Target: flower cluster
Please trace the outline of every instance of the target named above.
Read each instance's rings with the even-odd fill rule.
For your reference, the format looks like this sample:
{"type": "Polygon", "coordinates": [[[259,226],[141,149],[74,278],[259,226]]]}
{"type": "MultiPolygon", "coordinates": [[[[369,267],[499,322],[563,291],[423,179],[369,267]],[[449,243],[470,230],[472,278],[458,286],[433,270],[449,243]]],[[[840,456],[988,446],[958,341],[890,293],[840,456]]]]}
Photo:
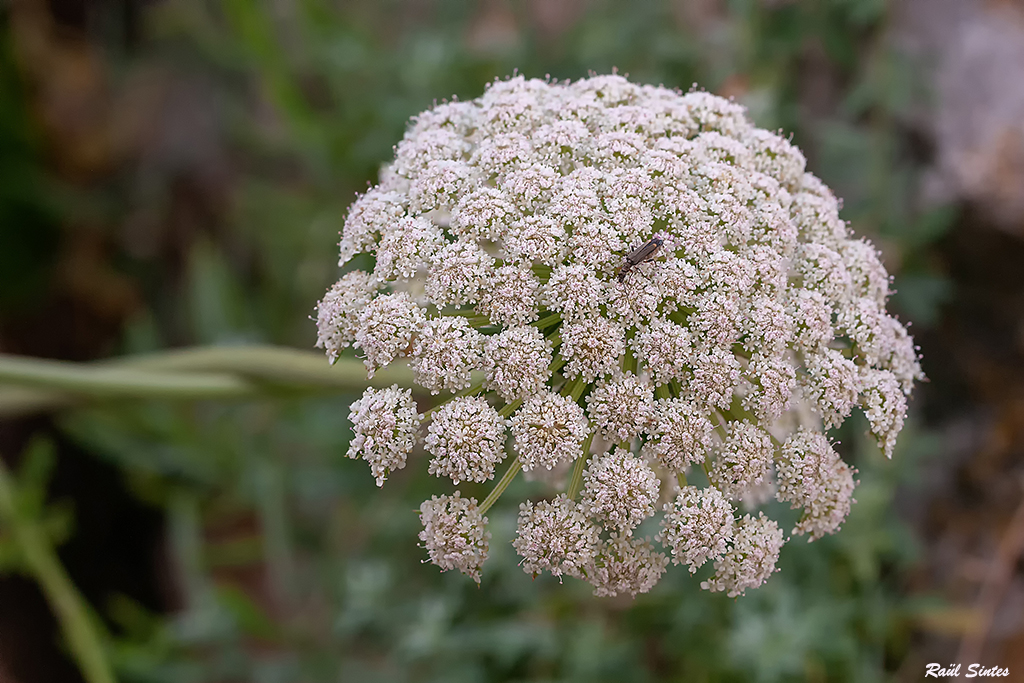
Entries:
{"type": "Polygon", "coordinates": [[[428,471],[455,483],[484,484],[508,458],[507,470],[481,504],[456,492],[422,504],[422,540],[432,563],[478,577],[488,546],[485,513],[521,468],[534,477],[574,466],[568,489],[551,499],[522,503],[515,546],[525,572],[584,578],[599,595],[646,593],[670,564],[714,568],[702,587],[736,596],[770,577],[785,539],[779,525],[762,513],[741,515],[741,507],[757,507],[772,496],[803,511],[792,533],[814,539],[839,529],[852,504],[855,470],[844,464],[825,435],[859,408],[884,454],[891,457],[914,382],[923,378],[912,338],[886,310],[890,280],[873,245],[850,234],[833,193],[805,169],[805,158],[788,140],[750,124],[741,105],[709,94],[638,85],[614,74],[564,83],[516,78],[493,83],[476,101],[442,103],[416,117],[375,185],[353,203],[342,231],[340,264],[349,270],[317,305],[318,343],[333,362],[350,344],[363,359],[369,375],[394,362],[408,363],[416,385],[443,398],[424,418],[406,389],[370,389],[351,407],[354,435],[349,455],[367,460],[378,483],[401,467],[418,442],[431,455],[428,471]],[[661,553],[640,530],[658,528],[659,507],[661,553]],[[373,269],[355,270],[349,262],[360,253],[373,269]]]}

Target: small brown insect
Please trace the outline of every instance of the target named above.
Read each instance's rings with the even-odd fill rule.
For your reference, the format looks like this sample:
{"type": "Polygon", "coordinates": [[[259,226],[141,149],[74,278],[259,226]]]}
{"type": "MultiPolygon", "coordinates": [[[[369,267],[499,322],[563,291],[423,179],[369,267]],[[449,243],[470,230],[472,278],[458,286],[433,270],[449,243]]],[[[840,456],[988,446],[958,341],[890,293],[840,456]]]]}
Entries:
{"type": "Polygon", "coordinates": [[[626,274],[632,269],[640,264],[653,258],[663,244],[663,240],[659,237],[655,237],[650,240],[626,255],[625,261],[621,267],[617,276],[619,282],[622,282],[626,274]]]}

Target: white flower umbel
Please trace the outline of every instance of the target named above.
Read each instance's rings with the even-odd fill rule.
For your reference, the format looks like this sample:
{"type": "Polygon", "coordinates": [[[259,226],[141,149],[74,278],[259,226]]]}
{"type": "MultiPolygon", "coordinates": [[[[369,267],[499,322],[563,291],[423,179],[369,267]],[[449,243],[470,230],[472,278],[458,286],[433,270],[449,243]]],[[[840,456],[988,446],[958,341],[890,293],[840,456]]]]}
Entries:
{"type": "Polygon", "coordinates": [[[485,386],[496,391],[502,398],[509,401],[535,394],[543,389],[550,376],[551,345],[534,326],[522,326],[507,329],[487,339],[484,346],[483,367],[486,379],[485,386]]]}
{"type": "Polygon", "coordinates": [[[862,374],[862,392],[861,401],[872,432],[886,456],[891,459],[897,436],[902,429],[906,412],[906,398],[895,375],[891,372],[882,370],[865,370],[862,374]]]}
{"type": "Polygon", "coordinates": [[[603,435],[616,442],[626,444],[648,428],[654,410],[653,387],[631,373],[625,373],[606,380],[599,381],[586,400],[588,413],[591,421],[600,428],[603,435]]]}
{"type": "Polygon", "coordinates": [[[472,578],[479,584],[481,566],[488,556],[491,534],[486,529],[488,519],[481,514],[474,498],[463,498],[457,490],[454,496],[434,496],[420,505],[420,518],[424,528],[419,534],[431,562],[444,571],[456,569],[472,578]]]}
{"type": "Polygon", "coordinates": [[[432,456],[428,469],[428,473],[451,478],[456,485],[463,481],[482,482],[493,478],[495,466],[505,457],[504,447],[506,420],[481,397],[459,397],[434,411],[424,446],[432,456]]]}
{"type": "Polygon", "coordinates": [[[763,512],[756,518],[746,515],[736,525],[731,546],[725,555],[719,560],[715,561],[715,573],[710,580],[702,582],[701,587],[714,592],[725,591],[730,598],[743,595],[746,589],[759,587],[777,570],[775,566],[784,542],[783,533],[775,521],[764,516],[763,512]]]}
{"type": "Polygon", "coordinates": [[[616,448],[606,454],[594,456],[583,476],[585,482],[582,497],[583,508],[591,516],[602,522],[607,528],[619,530],[629,535],[636,526],[654,514],[660,486],[658,478],[645,461],[622,448],[616,448]]]}
{"type": "Polygon", "coordinates": [[[748,421],[730,423],[728,435],[720,447],[716,461],[709,474],[710,482],[730,499],[739,500],[764,482],[769,473],[774,453],[774,448],[770,436],[763,430],[748,421]]]}
{"type": "Polygon", "coordinates": [[[492,279],[484,286],[477,309],[495,323],[511,327],[525,325],[537,319],[538,293],[541,286],[540,281],[532,271],[517,266],[507,265],[497,269],[492,279]]]}
{"type": "Polygon", "coordinates": [[[566,323],[561,330],[561,355],[568,362],[565,371],[570,376],[581,376],[588,382],[612,372],[619,367],[621,357],[625,350],[625,329],[618,323],[603,317],[596,317],[584,321],[566,323]]]}
{"type": "Polygon", "coordinates": [[[544,302],[549,309],[560,312],[566,320],[576,320],[596,316],[599,312],[600,302],[605,299],[604,291],[608,285],[600,279],[593,269],[584,264],[564,264],[556,267],[552,272],[546,286],[546,295],[544,302]]]}
{"type": "Polygon", "coordinates": [[[808,534],[811,540],[836,532],[848,515],[853,500],[852,496],[856,483],[853,478],[855,471],[842,461],[824,435],[809,429],[802,429],[789,437],[782,447],[777,465],[778,477],[778,489],[776,495],[779,501],[791,503],[792,507],[803,507],[803,515],[793,530],[795,534],[808,534]]]}
{"type": "Polygon", "coordinates": [[[602,541],[594,560],[586,569],[586,579],[594,588],[594,596],[611,597],[627,593],[634,598],[638,593],[647,593],[658,582],[668,565],[668,558],[662,553],[658,552],[648,540],[637,538],[624,534],[612,532],[608,541],[602,541]]]}
{"type": "Polygon", "coordinates": [[[367,303],[360,312],[355,337],[355,346],[362,349],[365,354],[364,364],[371,378],[377,369],[389,364],[398,357],[407,355],[412,347],[414,336],[427,319],[424,312],[405,291],[378,297],[367,303]]]}
{"type": "Polygon", "coordinates": [[[687,564],[692,574],[709,560],[719,560],[727,550],[727,543],[732,540],[734,529],[733,507],[718,489],[710,487],[703,489],[692,486],[685,486],[680,491],[675,500],[665,505],[665,513],[657,540],[671,551],[673,564],[687,564]]]}
{"type": "Polygon", "coordinates": [[[538,468],[550,470],[561,462],[575,460],[583,455],[582,444],[588,433],[588,423],[582,408],[570,398],[549,392],[542,392],[530,396],[511,420],[511,430],[514,441],[514,447],[524,470],[529,471],[538,468]]]}
{"type": "Polygon", "coordinates": [[[347,454],[352,459],[362,458],[369,463],[378,486],[382,486],[388,474],[405,466],[407,457],[414,447],[416,434],[423,416],[418,413],[410,390],[394,386],[384,389],[367,388],[362,397],[351,404],[349,418],[353,426],[353,436],[347,454]]]}
{"type": "MultiPolygon", "coordinates": [[[[317,307],[317,342],[333,362],[352,343],[370,375],[388,365],[409,363],[415,383],[430,393],[459,392],[462,399],[431,411],[431,471],[462,481],[488,479],[503,452],[499,420],[508,419],[515,457],[479,507],[486,513],[522,469],[534,477],[571,470],[564,498],[530,507],[519,543],[527,570],[582,575],[598,551],[596,531],[601,521],[622,535],[650,510],[637,502],[617,510],[605,504],[611,491],[634,491],[639,468],[601,469],[603,493],[587,492],[588,514],[576,502],[587,471],[589,487],[606,457],[641,463],[674,492],[697,469],[710,473],[711,489],[667,514],[663,537],[678,561],[692,565],[714,557],[721,565],[710,586],[736,593],[759,582],[769,563],[752,560],[745,547],[771,547],[774,531],[759,517],[737,523],[731,551],[722,552],[723,520],[714,534],[689,530],[687,518],[734,513],[720,498],[756,508],[775,492],[772,465],[776,443],[797,432],[816,439],[861,409],[884,454],[892,455],[914,383],[922,378],[917,350],[905,327],[885,311],[891,283],[875,247],[851,233],[833,193],[807,169],[803,154],[781,135],[754,127],[741,105],[705,92],[685,93],[598,75],[572,83],[513,78],[494,82],[474,101],[440,103],[414,118],[377,184],[354,202],[341,232],[340,264],[350,270],[359,254],[374,272],[351,270],[332,287],[317,307]],[[630,449],[587,461],[610,442],[630,449]],[[572,537],[578,546],[554,547],[572,537]]],[[[779,495],[804,510],[795,532],[814,537],[836,530],[851,501],[852,474],[816,444],[780,457],[779,495]],[[833,475],[798,482],[794,473],[815,459],[831,463],[833,475]]],[[[370,397],[357,425],[354,453],[370,460],[379,479],[404,462],[416,430],[409,420],[388,430],[385,414],[415,414],[411,403],[370,408],[370,397]]],[[[600,591],[632,592],[648,585],[626,557],[645,556],[650,568],[658,565],[636,541],[604,542],[600,591]]]]}
{"type": "Polygon", "coordinates": [[[378,288],[377,281],[372,274],[363,271],[355,270],[346,274],[332,287],[316,307],[318,332],[317,347],[325,349],[332,363],[346,347],[355,339],[358,323],[359,312],[372,299],[378,288]]]}
{"type": "Polygon", "coordinates": [[[682,473],[689,465],[703,462],[713,445],[714,426],[709,416],[709,411],[699,404],[689,399],[678,398],[656,400],[650,432],[652,439],[644,445],[646,455],[657,459],[661,466],[673,474],[682,473]]]}
{"type": "Polygon", "coordinates": [[[471,326],[465,318],[458,316],[449,316],[427,320],[421,327],[414,343],[410,367],[414,374],[414,381],[434,394],[444,390],[455,391],[469,387],[471,383],[471,373],[478,368],[481,362],[485,337],[471,326]]]}
{"type": "Polygon", "coordinates": [[[561,495],[551,501],[525,502],[520,505],[517,536],[512,545],[523,559],[521,564],[525,572],[535,576],[545,570],[558,577],[564,575],[582,577],[583,571],[593,560],[598,550],[599,528],[591,524],[578,504],[561,495]]]}

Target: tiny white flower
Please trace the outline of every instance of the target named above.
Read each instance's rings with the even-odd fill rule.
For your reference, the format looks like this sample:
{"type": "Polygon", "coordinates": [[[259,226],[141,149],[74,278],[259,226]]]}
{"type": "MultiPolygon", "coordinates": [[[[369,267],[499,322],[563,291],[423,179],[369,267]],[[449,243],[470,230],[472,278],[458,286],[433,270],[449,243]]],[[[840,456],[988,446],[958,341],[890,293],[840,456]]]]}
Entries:
{"type": "Polygon", "coordinates": [[[799,149],[784,138],[763,129],[754,129],[747,134],[745,141],[753,153],[753,164],[755,169],[776,179],[791,191],[798,191],[805,171],[806,159],[799,149]]]}
{"type": "Polygon", "coordinates": [[[880,447],[888,458],[892,457],[896,439],[904,424],[907,409],[906,398],[895,375],[889,371],[866,369],[861,374],[863,390],[859,403],[863,408],[873,434],[877,440],[880,447]]]}
{"type": "Polygon", "coordinates": [[[700,397],[710,405],[720,408],[726,408],[731,404],[734,391],[739,382],[741,365],[735,355],[728,350],[718,347],[697,347],[691,354],[692,374],[689,389],[692,394],[700,397]]]}
{"type": "Polygon", "coordinates": [[[774,453],[774,448],[770,436],[762,429],[747,421],[730,422],[727,437],[719,448],[715,462],[709,474],[710,482],[728,497],[734,500],[742,499],[745,495],[764,482],[769,473],[774,453]]]}
{"type": "Polygon", "coordinates": [[[853,478],[855,471],[842,461],[825,436],[813,430],[804,428],[790,436],[782,447],[778,463],[778,500],[791,503],[793,507],[803,507],[804,513],[792,532],[798,534],[809,534],[811,541],[827,534],[835,533],[846,518],[853,502],[852,496],[856,483],[853,478]]]}
{"type": "Polygon", "coordinates": [[[527,215],[513,222],[503,234],[502,239],[504,248],[511,258],[529,263],[555,264],[562,259],[561,246],[566,231],[560,222],[549,216],[527,215]]]}
{"type": "Polygon", "coordinates": [[[463,498],[457,490],[454,496],[434,496],[420,506],[420,518],[424,528],[419,534],[431,562],[444,571],[456,569],[472,578],[479,584],[481,566],[488,556],[491,534],[486,529],[488,519],[479,513],[476,498],[463,498]]]}
{"type": "Polygon", "coordinates": [[[361,458],[367,461],[378,486],[382,486],[384,481],[391,472],[405,467],[407,457],[414,447],[416,434],[423,416],[418,413],[410,390],[399,389],[396,384],[389,388],[381,389],[368,388],[350,407],[349,419],[353,426],[353,436],[347,454],[351,459],[361,458]]]}
{"type": "Polygon", "coordinates": [[[372,377],[377,369],[387,365],[396,358],[408,355],[412,348],[414,337],[426,321],[425,313],[405,291],[376,297],[366,304],[359,314],[354,346],[361,349],[365,355],[364,364],[368,371],[368,375],[372,377]]]}
{"type": "Polygon", "coordinates": [[[657,384],[664,384],[672,380],[683,380],[687,377],[692,359],[693,336],[686,326],[677,324],[663,318],[653,318],[649,324],[639,328],[631,344],[638,357],[648,368],[657,384]]]}
{"type": "Polygon", "coordinates": [[[427,473],[448,477],[457,485],[463,481],[482,482],[493,478],[496,465],[505,458],[504,448],[506,420],[481,397],[459,397],[433,411],[424,447],[432,456],[427,473]]]}
{"type": "Polygon", "coordinates": [[[688,564],[691,575],[709,560],[718,560],[726,553],[728,543],[732,540],[734,531],[733,507],[721,492],[711,487],[702,489],[692,486],[686,486],[681,489],[675,500],[665,505],[665,513],[657,540],[671,551],[673,564],[688,564]]]}
{"type": "Polygon", "coordinates": [[[476,307],[477,311],[486,316],[496,324],[509,327],[522,326],[537,320],[537,305],[538,293],[541,287],[540,281],[531,270],[509,265],[497,268],[492,279],[485,284],[480,295],[480,302],[476,307]]]}
{"type": "Polygon", "coordinates": [[[617,447],[610,452],[593,457],[584,473],[584,487],[581,500],[583,508],[589,515],[599,520],[608,528],[620,531],[627,535],[632,534],[632,529],[654,514],[660,486],[658,478],[644,460],[633,455],[625,449],[617,447]]]}
{"type": "Polygon", "coordinates": [[[754,414],[762,424],[771,425],[790,407],[790,400],[797,383],[797,377],[793,362],[785,355],[772,355],[759,352],[753,355],[748,364],[746,374],[753,384],[752,389],[742,400],[743,406],[754,414]]]}
{"type": "Polygon", "coordinates": [[[372,249],[383,233],[392,225],[405,216],[408,199],[399,193],[384,190],[375,187],[360,197],[351,205],[344,226],[340,243],[340,253],[339,266],[343,266],[356,255],[372,249]]]}
{"type": "Polygon", "coordinates": [[[525,572],[535,576],[545,570],[558,577],[564,575],[582,577],[584,569],[592,562],[597,553],[599,540],[599,529],[589,522],[578,504],[561,495],[551,501],[525,502],[520,505],[517,536],[512,544],[522,559],[521,565],[525,572]]]}
{"type": "Polygon", "coordinates": [[[594,316],[598,314],[599,305],[605,297],[604,292],[605,285],[596,275],[592,268],[582,264],[562,264],[553,269],[545,288],[545,304],[552,310],[561,313],[565,320],[576,320],[594,316]]]}
{"type": "Polygon", "coordinates": [[[496,239],[507,230],[509,225],[522,215],[506,193],[494,187],[486,186],[476,189],[461,199],[451,213],[450,228],[457,237],[469,240],[496,239]]]}
{"type": "Polygon", "coordinates": [[[471,372],[479,368],[483,354],[484,335],[471,327],[465,318],[457,316],[447,316],[428,320],[421,326],[415,340],[410,364],[416,383],[436,394],[442,390],[455,391],[471,386],[471,372]]]}
{"type": "Polygon", "coordinates": [[[789,306],[791,315],[796,327],[795,333],[796,349],[807,352],[815,352],[824,349],[833,338],[832,319],[832,309],[825,297],[821,293],[805,289],[797,289],[791,293],[789,306]]]}
{"type": "Polygon", "coordinates": [[[426,292],[431,301],[439,306],[469,304],[477,301],[482,287],[493,275],[494,258],[488,254],[474,242],[458,241],[451,243],[437,251],[433,256],[426,280],[426,292]]]}
{"type": "Polygon", "coordinates": [[[775,565],[778,559],[781,548],[784,543],[783,534],[777,523],[761,514],[756,518],[747,515],[737,523],[730,549],[721,559],[715,561],[715,573],[710,580],[701,583],[702,587],[713,592],[725,591],[729,597],[736,597],[744,594],[746,589],[760,587],[777,569],[775,565]]]}
{"type": "Polygon", "coordinates": [[[598,381],[586,400],[588,414],[592,422],[601,429],[603,435],[619,443],[628,443],[642,432],[646,431],[653,416],[654,406],[653,388],[647,383],[631,373],[622,373],[611,378],[598,381]]]}
{"type": "Polygon", "coordinates": [[[524,470],[529,471],[539,468],[551,470],[564,461],[572,462],[583,455],[582,444],[588,433],[588,423],[583,409],[570,398],[549,392],[539,392],[527,398],[520,409],[511,419],[511,430],[514,440],[513,444],[524,470]]]}
{"type": "Polygon", "coordinates": [[[837,199],[818,179],[806,173],[801,191],[794,193],[790,211],[793,222],[797,227],[803,243],[816,243],[829,247],[839,246],[846,238],[846,225],[838,216],[839,209],[837,199]]]}
{"type": "Polygon", "coordinates": [[[705,407],[690,400],[681,399],[660,399],[655,402],[654,414],[650,431],[652,438],[644,447],[646,455],[657,459],[661,466],[672,473],[682,473],[689,465],[703,463],[713,444],[714,426],[705,407]]]}
{"type": "Polygon", "coordinates": [[[890,292],[890,279],[880,259],[879,253],[871,243],[864,239],[856,240],[850,239],[841,244],[839,250],[851,278],[851,284],[857,296],[867,297],[880,306],[884,306],[890,292]]]}
{"type": "Polygon", "coordinates": [[[798,381],[804,394],[817,408],[827,429],[837,426],[850,414],[860,392],[862,381],[857,365],[836,349],[827,348],[817,352],[805,354],[806,374],[798,381]]]}
{"type": "Polygon", "coordinates": [[[496,391],[501,397],[509,401],[528,396],[541,390],[550,375],[551,345],[534,326],[521,326],[508,329],[487,338],[484,345],[483,368],[485,375],[485,386],[496,391]]]}
{"type": "Polygon", "coordinates": [[[445,243],[441,229],[430,221],[421,217],[405,217],[385,231],[378,247],[374,272],[375,277],[382,281],[413,278],[421,270],[428,266],[432,257],[445,243]]]}
{"type": "Polygon", "coordinates": [[[582,376],[587,382],[592,382],[595,378],[609,374],[619,367],[622,355],[625,351],[625,329],[619,324],[604,317],[596,317],[583,322],[568,321],[561,327],[561,355],[568,361],[564,371],[570,376],[582,376]]]}
{"type": "Polygon", "coordinates": [[[648,540],[637,538],[624,534],[612,532],[608,541],[602,541],[594,560],[585,570],[586,580],[595,588],[594,595],[600,597],[612,597],[627,593],[634,598],[638,593],[647,593],[656,585],[665,571],[668,564],[668,558],[662,553],[658,552],[648,540]]]}
{"type": "Polygon", "coordinates": [[[371,274],[360,270],[355,270],[343,275],[316,306],[318,332],[317,347],[325,349],[329,358],[333,362],[339,355],[356,337],[359,312],[373,297],[380,286],[371,274]]]}

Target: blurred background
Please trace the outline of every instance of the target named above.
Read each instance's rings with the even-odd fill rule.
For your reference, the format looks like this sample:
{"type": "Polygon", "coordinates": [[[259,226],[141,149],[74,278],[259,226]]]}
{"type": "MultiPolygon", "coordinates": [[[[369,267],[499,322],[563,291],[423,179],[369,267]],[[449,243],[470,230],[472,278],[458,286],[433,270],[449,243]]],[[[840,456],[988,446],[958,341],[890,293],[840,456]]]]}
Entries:
{"type": "MultiPolygon", "coordinates": [[[[910,418],[891,463],[864,436],[864,420],[851,418],[837,435],[843,455],[860,470],[857,504],[840,534],[809,544],[797,538],[783,550],[779,574],[738,601],[699,590],[699,580],[674,567],[651,593],[629,600],[592,598],[586,585],[524,575],[510,546],[517,506],[503,502],[491,511],[492,551],[481,585],[422,563],[416,508],[437,486],[421,466],[406,468],[378,491],[364,463],[346,460],[351,394],[281,395],[239,402],[110,401],[63,412],[0,413],[0,453],[19,479],[70,578],[88,603],[118,680],[132,682],[509,681],[919,681],[928,662],[974,661],[1009,668],[1009,680],[1024,681],[1024,35],[1024,4],[1018,0],[483,0],[6,0],[0,3],[0,352],[81,361],[187,346],[262,343],[310,349],[315,341],[312,307],[338,275],[336,241],[348,205],[390,157],[409,117],[445,97],[475,98],[488,80],[512,74],[573,79],[617,68],[633,80],[687,89],[694,84],[745,103],[757,125],[791,133],[815,172],[844,199],[843,217],[881,249],[897,290],[890,307],[912,326],[929,380],[915,389],[910,418]]],[[[0,526],[0,683],[62,683],[82,680],[44,595],[0,526]]]]}

